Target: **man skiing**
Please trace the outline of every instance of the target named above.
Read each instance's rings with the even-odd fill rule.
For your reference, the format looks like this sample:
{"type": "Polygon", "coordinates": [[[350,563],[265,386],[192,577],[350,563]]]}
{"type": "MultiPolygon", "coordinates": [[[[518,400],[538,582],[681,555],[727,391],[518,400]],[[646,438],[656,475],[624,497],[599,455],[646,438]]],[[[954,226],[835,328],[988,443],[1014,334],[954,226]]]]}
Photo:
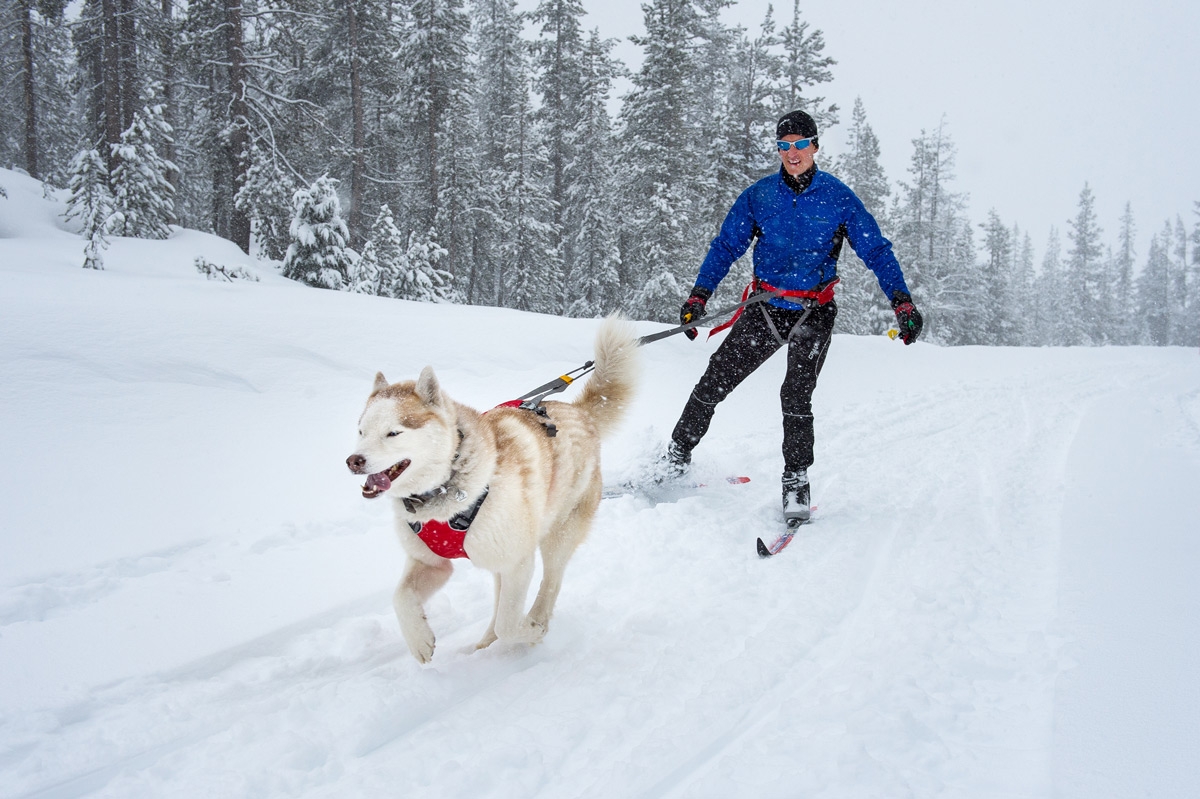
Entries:
{"type": "MultiPolygon", "coordinates": [[[[690,464],[692,451],[706,433],[717,404],[782,346],[787,346],[787,369],[781,390],[784,468],[782,483],[784,516],[789,531],[810,519],[809,468],[813,463],[814,430],[811,398],[829,346],[837,310],[833,297],[838,256],[845,239],[876,276],[895,313],[904,344],[916,342],[923,326],[890,243],[856,194],[833,176],[817,168],[814,160],[819,148],[817,127],[810,114],[794,110],[777,121],[776,138],[782,163],[779,171],[754,183],[738,197],[711,244],[692,291],[680,310],[682,325],[705,316],[707,301],[737,259],[753,244],[754,280],[747,291],[770,291],[776,296],[735,316],[731,332],[714,353],[681,414],[663,457],[663,469],[669,477],[681,475],[690,464]]],[[[685,333],[693,340],[697,334],[692,328],[685,333]]]]}

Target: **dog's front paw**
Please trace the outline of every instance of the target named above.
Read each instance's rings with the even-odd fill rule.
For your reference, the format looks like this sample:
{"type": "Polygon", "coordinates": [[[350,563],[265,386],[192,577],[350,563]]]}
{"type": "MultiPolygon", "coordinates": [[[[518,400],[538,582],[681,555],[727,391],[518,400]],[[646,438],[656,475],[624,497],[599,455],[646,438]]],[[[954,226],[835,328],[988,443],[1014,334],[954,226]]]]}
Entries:
{"type": "Polygon", "coordinates": [[[435,637],[430,629],[427,635],[419,635],[412,638],[406,638],[406,642],[413,656],[422,664],[426,664],[431,661],[435,647],[435,637]]]}
{"type": "Polygon", "coordinates": [[[485,649],[498,640],[498,638],[494,630],[489,629],[487,633],[483,637],[475,646],[476,651],[485,649]]]}
{"type": "Polygon", "coordinates": [[[435,635],[420,609],[397,605],[397,615],[402,635],[412,655],[421,663],[427,663],[431,660],[435,647],[435,635]]]}
{"type": "Polygon", "coordinates": [[[529,643],[534,644],[540,643],[544,638],[548,630],[548,623],[539,621],[531,621],[529,626],[531,637],[529,643]]]}

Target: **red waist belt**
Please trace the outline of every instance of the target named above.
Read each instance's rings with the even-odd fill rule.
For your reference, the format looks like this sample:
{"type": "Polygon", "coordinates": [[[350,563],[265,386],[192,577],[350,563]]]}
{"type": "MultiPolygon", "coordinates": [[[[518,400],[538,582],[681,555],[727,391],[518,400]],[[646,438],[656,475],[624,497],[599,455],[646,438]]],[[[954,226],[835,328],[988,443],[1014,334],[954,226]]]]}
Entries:
{"type": "MultiPolygon", "coordinates": [[[[792,298],[804,300],[815,300],[818,305],[825,305],[834,299],[834,288],[840,282],[840,278],[835,278],[817,290],[789,290],[779,289],[755,277],[747,286],[742,293],[741,301],[745,302],[753,292],[766,291],[785,299],[792,298]]],[[[742,314],[744,307],[740,309],[726,322],[712,329],[707,336],[710,337],[732,326],[742,314]]]]}

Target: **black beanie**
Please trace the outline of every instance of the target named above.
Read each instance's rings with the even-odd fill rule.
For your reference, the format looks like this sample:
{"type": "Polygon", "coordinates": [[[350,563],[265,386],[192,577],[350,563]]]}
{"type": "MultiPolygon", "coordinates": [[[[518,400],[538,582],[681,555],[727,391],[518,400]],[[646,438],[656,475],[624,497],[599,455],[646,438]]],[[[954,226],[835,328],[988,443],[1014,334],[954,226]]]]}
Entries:
{"type": "Polygon", "coordinates": [[[816,138],[818,134],[816,123],[810,115],[800,109],[789,113],[780,118],[777,124],[776,135],[777,140],[788,135],[798,135],[804,138],[816,138]]]}

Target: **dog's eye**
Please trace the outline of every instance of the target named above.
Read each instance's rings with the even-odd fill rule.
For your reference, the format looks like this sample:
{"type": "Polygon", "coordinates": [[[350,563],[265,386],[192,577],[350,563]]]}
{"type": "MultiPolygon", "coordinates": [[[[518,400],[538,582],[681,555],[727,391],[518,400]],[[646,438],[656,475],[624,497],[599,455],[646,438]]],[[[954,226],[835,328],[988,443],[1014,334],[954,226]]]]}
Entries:
{"type": "Polygon", "coordinates": [[[399,435],[399,434],[404,431],[391,431],[387,433],[387,437],[394,437],[399,435]]]}

